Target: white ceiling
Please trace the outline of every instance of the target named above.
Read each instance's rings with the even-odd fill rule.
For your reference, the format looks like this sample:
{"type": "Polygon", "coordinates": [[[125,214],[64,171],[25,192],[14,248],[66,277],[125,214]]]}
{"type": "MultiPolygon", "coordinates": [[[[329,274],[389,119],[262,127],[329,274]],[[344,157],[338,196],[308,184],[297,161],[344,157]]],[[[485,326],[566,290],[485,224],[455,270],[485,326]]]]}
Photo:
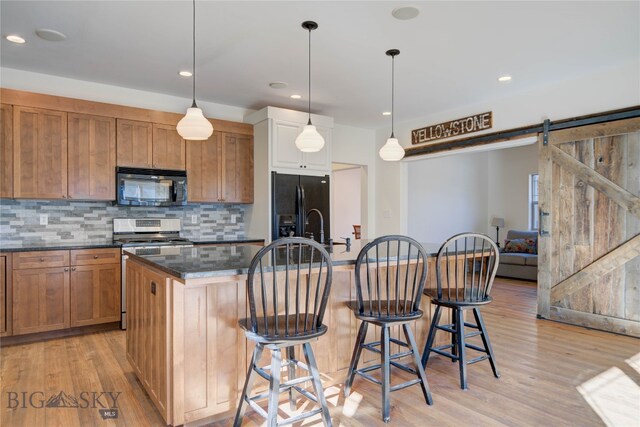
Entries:
{"type": "MultiPolygon", "coordinates": [[[[396,47],[402,52],[396,59],[396,119],[401,121],[494,98],[613,67],[640,58],[640,1],[501,2],[295,1],[197,1],[198,34],[198,99],[255,109],[268,105],[306,110],[307,60],[307,33],[299,26],[303,20],[317,20],[320,28],[312,33],[312,111],[334,117],[339,123],[372,128],[387,127],[390,119],[380,114],[390,108],[390,60],[384,51],[396,47]],[[391,16],[391,11],[402,4],[419,7],[420,15],[412,21],[399,21],[391,16]],[[288,89],[270,89],[268,82],[286,81],[288,89]],[[504,85],[495,80],[501,74],[513,75],[513,81],[504,85]],[[304,95],[300,101],[288,98],[292,92],[304,95]]],[[[1,66],[181,96],[191,97],[191,80],[177,75],[177,71],[191,68],[191,1],[4,1],[0,5],[2,35],[1,66]],[[34,32],[38,28],[51,28],[67,34],[67,41],[56,43],[38,39],[34,32]],[[25,45],[16,45],[4,40],[5,34],[17,33],[28,39],[25,45]]]]}

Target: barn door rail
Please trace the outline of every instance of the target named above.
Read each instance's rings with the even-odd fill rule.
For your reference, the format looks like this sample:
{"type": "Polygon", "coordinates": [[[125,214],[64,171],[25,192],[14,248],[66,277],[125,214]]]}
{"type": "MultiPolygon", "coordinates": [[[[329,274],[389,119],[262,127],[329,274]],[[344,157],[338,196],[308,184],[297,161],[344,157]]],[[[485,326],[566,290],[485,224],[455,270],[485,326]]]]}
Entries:
{"type": "Polygon", "coordinates": [[[621,120],[640,117],[640,105],[631,107],[588,115],[571,118],[555,121],[545,120],[543,123],[490,133],[468,138],[446,141],[435,144],[425,144],[407,148],[405,158],[426,155],[441,152],[451,151],[470,147],[486,145],[511,140],[519,139],[527,135],[532,135],[543,134],[543,145],[548,145],[549,134],[553,131],[577,127],[621,120]]]}

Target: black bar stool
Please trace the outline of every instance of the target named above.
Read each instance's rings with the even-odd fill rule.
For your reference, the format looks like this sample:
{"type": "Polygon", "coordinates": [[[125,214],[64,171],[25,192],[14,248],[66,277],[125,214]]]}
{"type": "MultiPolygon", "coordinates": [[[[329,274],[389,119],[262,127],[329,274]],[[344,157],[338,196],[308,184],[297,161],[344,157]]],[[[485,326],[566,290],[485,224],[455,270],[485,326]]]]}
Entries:
{"type": "Polygon", "coordinates": [[[443,244],[438,253],[436,264],[437,289],[425,289],[425,293],[436,306],[422,358],[422,365],[426,367],[431,351],[449,358],[454,362],[458,360],[461,389],[467,389],[467,365],[476,363],[488,359],[495,377],[500,378],[496,365],[494,355],[481,313],[480,307],[491,302],[490,292],[499,263],[499,250],[495,243],[486,235],[475,233],[463,233],[451,237],[443,244]],[[452,343],[435,347],[433,345],[437,329],[452,334],[452,343]],[[443,306],[452,309],[452,324],[439,325],[443,306]],[[466,338],[481,335],[483,347],[467,343],[466,338]],[[463,321],[465,310],[473,310],[476,324],[463,321]],[[467,361],[467,349],[484,353],[485,354],[467,361]],[[476,330],[465,334],[465,327],[476,330]],[[444,350],[452,349],[451,353],[444,350]]]}
{"type": "Polygon", "coordinates": [[[385,422],[390,421],[390,392],[416,384],[420,384],[427,404],[432,405],[433,401],[414,337],[409,323],[422,317],[423,313],[419,307],[427,273],[427,257],[424,248],[416,241],[408,237],[393,235],[378,238],[366,245],[360,252],[356,260],[355,277],[357,300],[349,303],[357,319],[362,321],[359,330],[344,389],[345,396],[349,395],[354,376],[358,374],[368,380],[382,386],[382,417],[385,422]],[[391,365],[417,376],[417,378],[395,386],[390,386],[390,371],[391,365]],[[381,363],[360,369],[357,368],[362,349],[380,353],[381,363]],[[381,340],[370,343],[364,343],[369,323],[381,327],[381,340]],[[390,327],[402,325],[406,342],[390,337],[390,327]],[[395,361],[406,356],[412,356],[415,369],[395,361]],[[390,354],[390,343],[396,344],[408,350],[394,354],[390,354]],[[382,382],[367,373],[381,368],[382,382]],[[362,267],[366,272],[366,283],[362,283],[362,267]],[[402,261],[411,260],[412,264],[407,267],[402,261]],[[381,267],[387,270],[381,273],[381,267]]]}
{"type": "Polygon", "coordinates": [[[268,427],[291,424],[320,413],[326,426],[332,425],[317,366],[310,342],[326,333],[327,327],[322,322],[332,281],[332,266],[329,254],[322,246],[313,240],[297,237],[281,238],[262,249],[254,257],[249,268],[247,284],[250,313],[250,318],[241,320],[239,324],[245,331],[246,337],[256,343],[233,426],[240,426],[247,404],[266,419],[268,427]],[[291,408],[295,408],[294,391],[319,405],[317,409],[288,418],[279,423],[277,419],[279,394],[288,391],[291,408]],[[269,391],[253,397],[249,395],[257,374],[269,381],[269,391]],[[261,368],[257,366],[265,348],[271,351],[271,368],[261,368]],[[294,345],[301,345],[307,364],[295,359],[294,345]],[[310,375],[295,378],[296,367],[305,369],[310,375]],[[282,367],[287,367],[288,377],[286,382],[281,382],[280,374],[282,367]],[[311,381],[315,395],[300,386],[307,381],[311,381]],[[268,411],[264,410],[256,401],[268,398],[268,411]],[[282,350],[285,350],[286,359],[282,360],[282,350]]]}

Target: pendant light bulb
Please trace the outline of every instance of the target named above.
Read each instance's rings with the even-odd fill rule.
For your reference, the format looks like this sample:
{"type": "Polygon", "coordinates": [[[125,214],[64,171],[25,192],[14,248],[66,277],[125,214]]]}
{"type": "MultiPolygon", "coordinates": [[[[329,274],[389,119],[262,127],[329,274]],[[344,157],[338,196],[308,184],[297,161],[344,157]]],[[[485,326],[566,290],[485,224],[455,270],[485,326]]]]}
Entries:
{"type": "Polygon", "coordinates": [[[306,21],[302,23],[302,27],[309,32],[309,57],[308,70],[309,74],[308,89],[308,113],[309,117],[307,125],[303,129],[303,131],[296,137],[295,144],[298,149],[303,152],[319,152],[323,147],[325,142],[323,137],[319,133],[311,121],[310,109],[311,107],[311,31],[318,28],[318,24],[312,21],[306,21]]]}
{"type": "Polygon", "coordinates": [[[193,0],[193,47],[192,56],[193,64],[192,87],[193,99],[192,106],[188,108],[186,114],[178,123],[176,128],[179,135],[186,140],[206,140],[213,134],[213,126],[204,115],[201,109],[196,106],[196,94],[195,90],[196,80],[196,71],[195,67],[196,57],[196,49],[195,45],[196,39],[196,23],[195,0],[193,0]]]}
{"type": "Polygon", "coordinates": [[[399,161],[405,156],[405,149],[400,145],[398,140],[394,135],[394,97],[395,65],[395,56],[399,55],[400,51],[396,49],[391,49],[385,52],[387,56],[391,56],[392,60],[392,106],[391,110],[392,130],[391,135],[387,140],[384,146],[379,151],[379,155],[383,161],[399,161]]]}

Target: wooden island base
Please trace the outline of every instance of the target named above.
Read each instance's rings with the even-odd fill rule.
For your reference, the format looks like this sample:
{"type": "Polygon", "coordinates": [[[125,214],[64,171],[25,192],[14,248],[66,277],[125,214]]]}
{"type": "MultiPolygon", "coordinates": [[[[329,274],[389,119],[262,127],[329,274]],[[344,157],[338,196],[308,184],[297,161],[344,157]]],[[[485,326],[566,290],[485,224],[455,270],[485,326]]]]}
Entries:
{"type": "MultiPolygon", "coordinates": [[[[248,316],[246,293],[246,275],[189,279],[178,279],[132,257],[127,264],[127,293],[129,324],[126,337],[127,357],[138,377],[167,424],[176,426],[206,418],[213,419],[227,417],[236,408],[254,346],[245,339],[244,333],[238,326],[238,320],[248,316]]],[[[345,302],[356,299],[354,265],[340,265],[333,268],[333,282],[324,322],[328,327],[328,332],[312,344],[325,386],[342,382],[346,376],[359,324],[345,302]]],[[[419,348],[424,345],[434,307],[426,297],[420,303],[425,315],[412,326],[419,348]]],[[[435,259],[430,257],[427,287],[435,287],[435,259]]],[[[361,360],[368,364],[378,361],[379,356],[365,351],[361,360]]],[[[370,326],[367,341],[379,340],[379,328],[370,326]]],[[[267,388],[267,382],[261,379],[254,387],[254,392],[267,388]]],[[[262,366],[269,365],[270,355],[265,351],[262,366]]],[[[438,334],[438,341],[448,340],[447,334],[438,334]]],[[[406,264],[399,266],[402,271],[407,268],[406,264]]],[[[400,338],[398,329],[393,336],[400,338]]],[[[381,273],[386,275],[386,269],[381,268],[381,273]]],[[[395,277],[394,265],[391,273],[395,277]]]]}

